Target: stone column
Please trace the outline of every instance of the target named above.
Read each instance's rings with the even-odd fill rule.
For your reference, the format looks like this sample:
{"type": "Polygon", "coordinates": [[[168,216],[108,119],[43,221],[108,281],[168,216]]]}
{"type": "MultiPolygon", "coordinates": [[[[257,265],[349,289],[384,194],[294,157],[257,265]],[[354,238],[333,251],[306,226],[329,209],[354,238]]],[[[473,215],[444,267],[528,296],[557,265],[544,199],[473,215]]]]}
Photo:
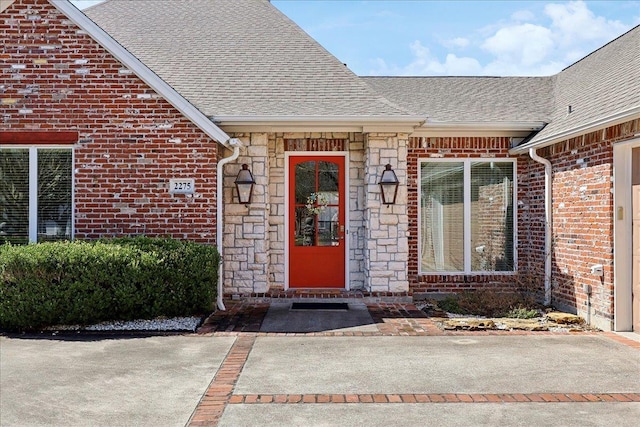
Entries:
{"type": "Polygon", "coordinates": [[[407,207],[408,203],[407,192],[407,153],[408,135],[392,133],[369,133],[365,139],[365,242],[365,285],[372,292],[408,292],[408,222],[407,207]],[[391,164],[400,182],[395,205],[382,205],[379,180],[386,164],[391,164]]]}
{"type": "Polygon", "coordinates": [[[286,190],[285,183],[285,152],[283,138],[283,134],[272,134],[269,134],[269,152],[268,156],[269,166],[269,205],[270,209],[269,224],[270,247],[269,276],[269,288],[274,289],[278,288],[283,289],[285,278],[285,244],[286,240],[285,231],[285,223],[286,207],[284,203],[286,190]]]}
{"type": "MultiPolygon", "coordinates": [[[[224,246],[224,292],[236,294],[262,293],[267,291],[268,287],[267,275],[269,252],[269,213],[268,138],[266,133],[249,134],[250,141],[247,147],[241,149],[241,154],[237,161],[226,166],[224,182],[225,191],[224,228],[223,242],[224,246]],[[238,203],[237,196],[235,192],[235,178],[243,163],[247,164],[253,175],[256,182],[253,192],[252,203],[247,206],[238,203]]],[[[246,136],[240,135],[241,140],[246,141],[246,136]]]]}

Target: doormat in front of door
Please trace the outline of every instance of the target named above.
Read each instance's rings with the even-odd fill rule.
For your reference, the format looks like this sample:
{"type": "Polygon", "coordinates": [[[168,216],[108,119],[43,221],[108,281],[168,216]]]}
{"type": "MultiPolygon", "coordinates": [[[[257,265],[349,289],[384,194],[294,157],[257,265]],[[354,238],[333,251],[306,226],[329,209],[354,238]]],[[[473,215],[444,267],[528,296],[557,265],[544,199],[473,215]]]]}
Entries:
{"type": "Polygon", "coordinates": [[[347,311],[349,308],[348,303],[327,303],[321,302],[317,303],[297,302],[293,302],[291,306],[290,310],[311,310],[334,311],[347,311]]]}

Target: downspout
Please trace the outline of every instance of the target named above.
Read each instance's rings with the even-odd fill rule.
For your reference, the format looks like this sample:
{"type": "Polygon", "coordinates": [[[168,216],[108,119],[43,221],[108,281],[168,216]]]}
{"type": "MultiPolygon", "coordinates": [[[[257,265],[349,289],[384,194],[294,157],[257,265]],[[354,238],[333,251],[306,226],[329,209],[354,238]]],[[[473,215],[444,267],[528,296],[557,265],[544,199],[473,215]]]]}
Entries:
{"type": "Polygon", "coordinates": [[[552,176],[552,166],[549,160],[538,156],[536,148],[529,148],[529,154],[532,160],[544,165],[545,169],[545,185],[544,189],[545,207],[545,261],[544,284],[544,305],[547,306],[551,305],[551,296],[552,254],[552,250],[551,246],[552,242],[552,184],[551,180],[552,176]]]}
{"type": "Polygon", "coordinates": [[[223,218],[223,206],[224,202],[223,185],[223,177],[224,165],[235,160],[239,157],[240,149],[242,146],[242,142],[236,138],[231,138],[228,142],[233,149],[233,153],[228,157],[222,159],[218,162],[217,169],[217,221],[216,242],[220,258],[218,273],[217,296],[217,308],[225,312],[226,308],[223,302],[223,281],[224,277],[223,264],[223,231],[224,227],[223,218]]]}

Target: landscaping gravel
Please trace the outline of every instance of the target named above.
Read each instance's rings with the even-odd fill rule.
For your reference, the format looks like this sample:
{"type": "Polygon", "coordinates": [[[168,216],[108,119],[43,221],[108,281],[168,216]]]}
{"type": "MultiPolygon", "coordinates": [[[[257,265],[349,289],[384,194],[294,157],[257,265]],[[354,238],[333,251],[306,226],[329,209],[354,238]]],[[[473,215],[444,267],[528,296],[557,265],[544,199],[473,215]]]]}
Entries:
{"type": "Polygon", "coordinates": [[[194,332],[202,321],[202,317],[177,317],[173,318],[160,318],[149,320],[118,321],[104,322],[88,326],[76,325],[58,325],[47,328],[47,330],[68,330],[101,331],[187,331],[194,332]]]}

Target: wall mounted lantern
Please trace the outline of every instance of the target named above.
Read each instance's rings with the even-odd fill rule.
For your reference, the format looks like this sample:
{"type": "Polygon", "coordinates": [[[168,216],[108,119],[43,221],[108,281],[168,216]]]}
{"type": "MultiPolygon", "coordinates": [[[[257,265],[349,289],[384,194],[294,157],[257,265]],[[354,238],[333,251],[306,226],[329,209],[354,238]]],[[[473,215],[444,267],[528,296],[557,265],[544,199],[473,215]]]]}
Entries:
{"type": "Polygon", "coordinates": [[[397,177],[390,164],[387,164],[382,174],[379,184],[381,189],[382,201],[383,204],[387,205],[396,204],[396,198],[399,185],[399,181],[397,177]]]}
{"type": "Polygon", "coordinates": [[[247,205],[251,203],[251,202],[255,180],[251,172],[248,168],[248,164],[242,164],[242,169],[238,173],[235,182],[239,203],[247,205]]]}

